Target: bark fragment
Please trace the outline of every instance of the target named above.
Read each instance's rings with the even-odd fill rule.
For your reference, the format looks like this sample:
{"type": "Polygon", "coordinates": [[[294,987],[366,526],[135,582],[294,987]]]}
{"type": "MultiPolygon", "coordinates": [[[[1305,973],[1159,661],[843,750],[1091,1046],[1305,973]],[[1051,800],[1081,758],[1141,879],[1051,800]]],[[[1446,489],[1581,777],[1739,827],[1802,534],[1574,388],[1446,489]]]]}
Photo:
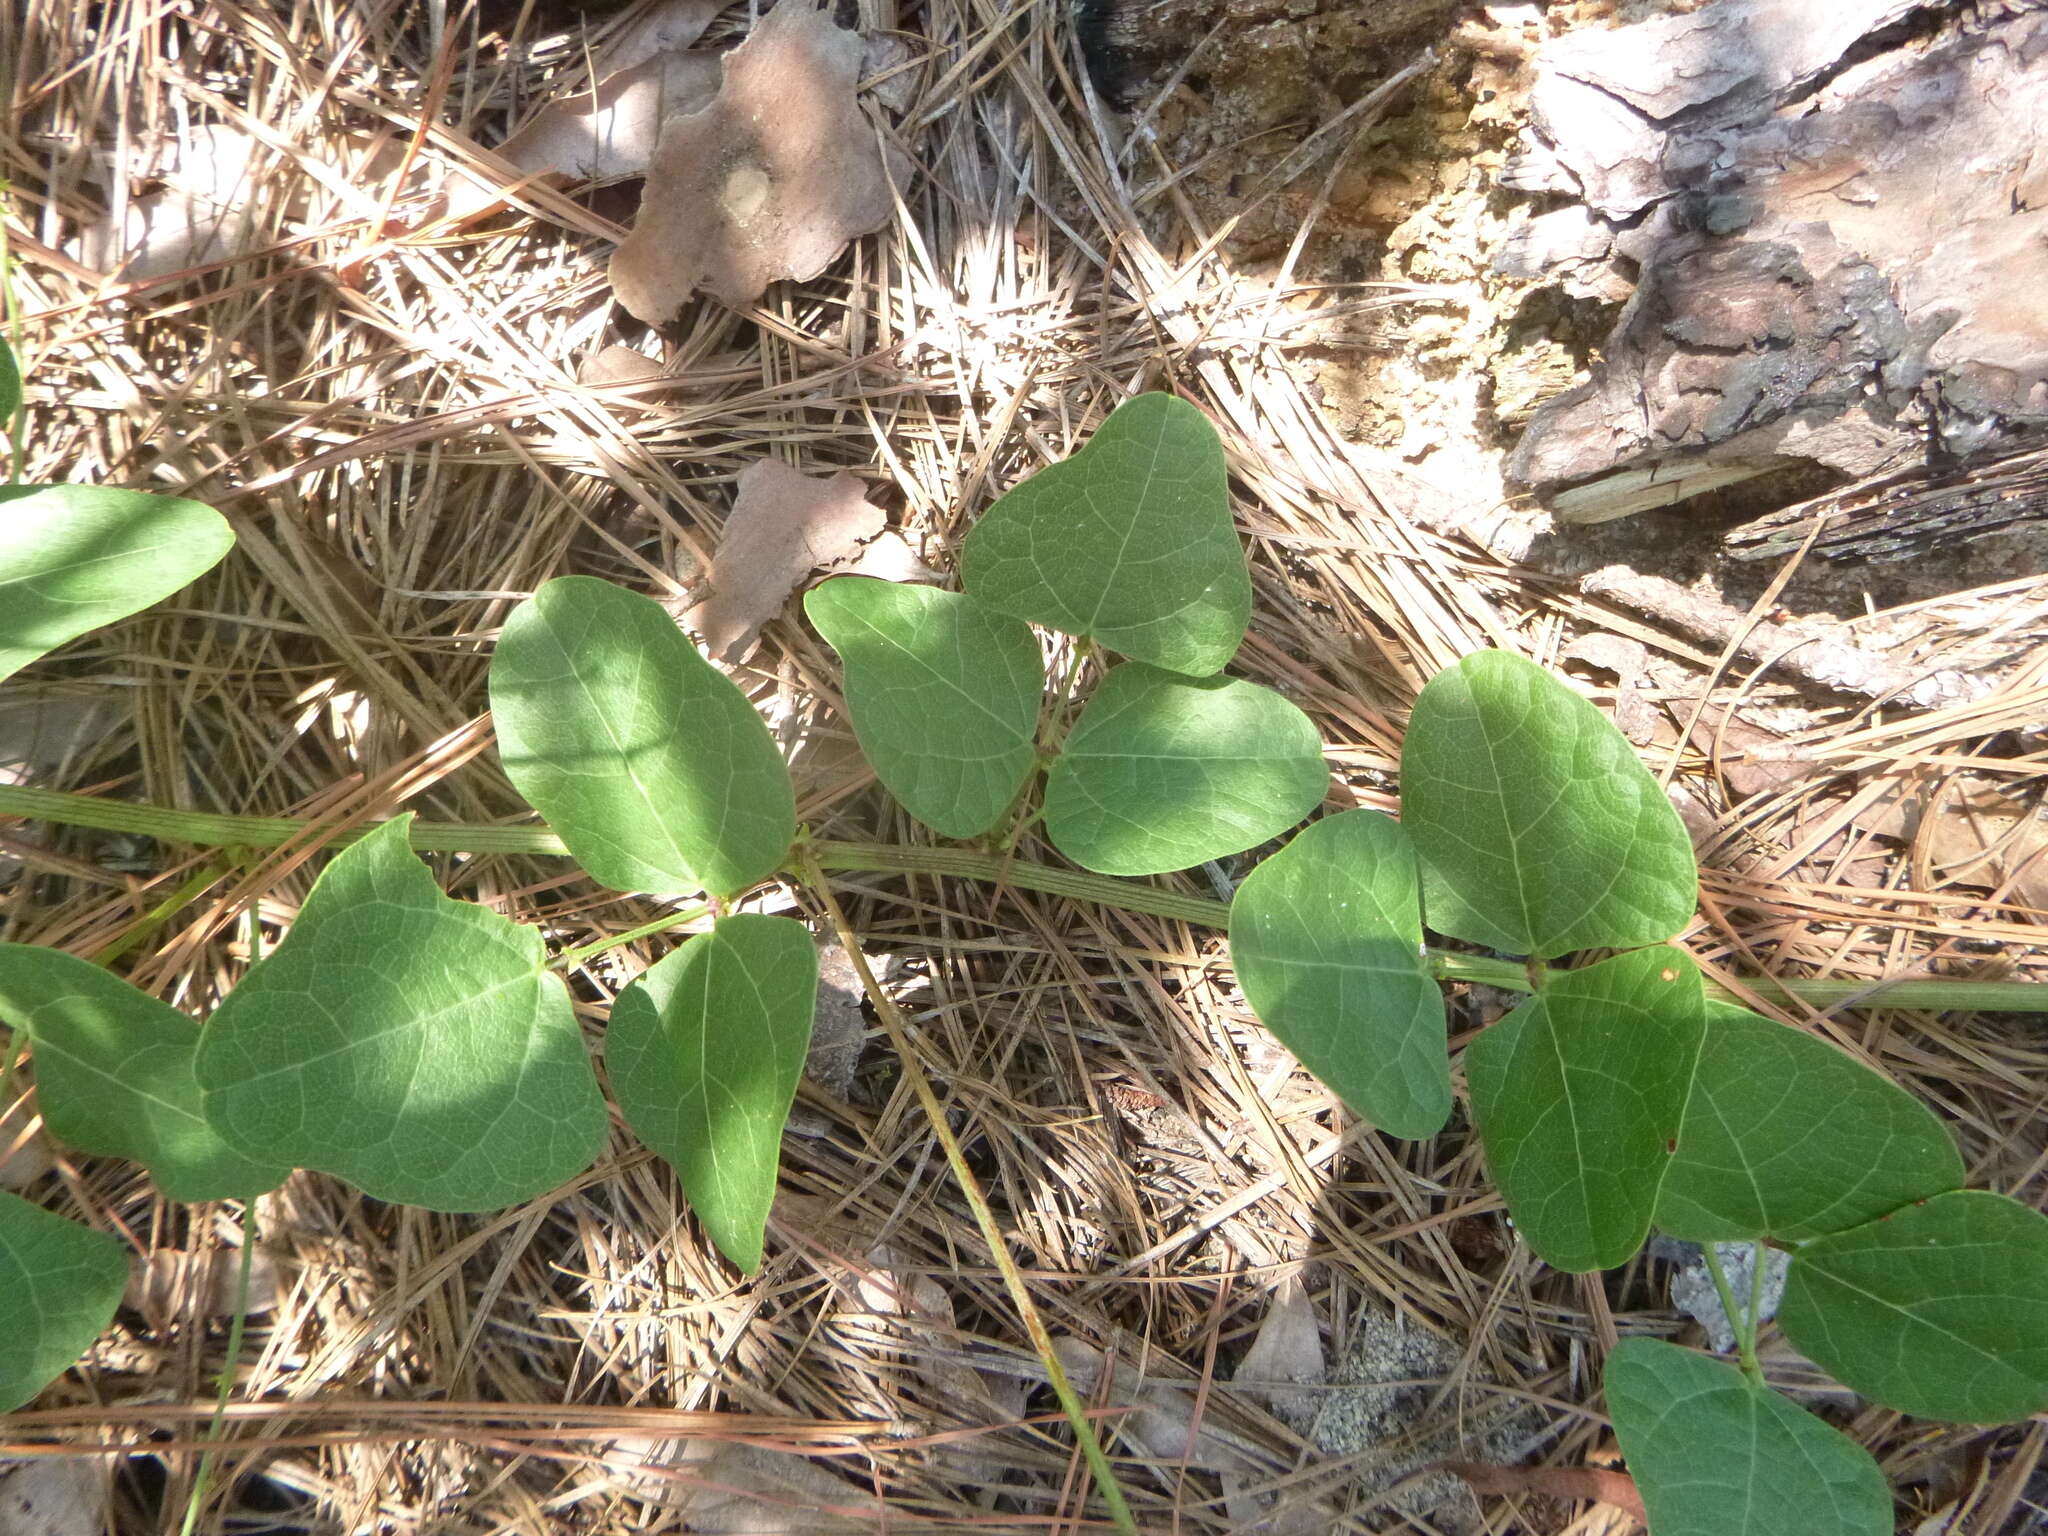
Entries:
{"type": "Polygon", "coordinates": [[[1796,459],[1818,462],[1852,478],[1889,472],[1926,455],[1929,438],[1957,457],[2011,449],[2048,431],[2048,322],[2036,300],[2048,270],[2048,15],[2018,6],[1974,8],[1931,26],[1903,24],[1943,8],[1885,0],[1715,0],[1691,13],[1609,30],[1582,29],[1545,45],[1527,149],[1503,173],[1511,187],[1568,191],[1583,204],[1584,227],[1533,223],[1495,258],[1503,272],[1554,268],[1583,290],[1602,224],[1641,276],[1592,379],[1539,408],[1507,465],[1510,477],[1548,492],[1560,518],[1586,523],[1670,503],[1796,459]]]}

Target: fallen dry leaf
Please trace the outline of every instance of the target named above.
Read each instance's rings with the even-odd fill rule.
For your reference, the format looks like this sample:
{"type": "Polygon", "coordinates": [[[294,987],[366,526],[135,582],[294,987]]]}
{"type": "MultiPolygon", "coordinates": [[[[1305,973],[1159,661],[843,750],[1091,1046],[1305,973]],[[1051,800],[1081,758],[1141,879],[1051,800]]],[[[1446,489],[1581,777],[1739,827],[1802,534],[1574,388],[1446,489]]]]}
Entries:
{"type": "MultiPolygon", "coordinates": [[[[1219,1473],[1249,1471],[1257,1467],[1257,1458],[1250,1445],[1214,1425],[1206,1414],[1198,1426],[1196,1419],[1198,1401],[1194,1385],[1146,1379],[1128,1365],[1115,1367],[1106,1396],[1112,1406],[1127,1409],[1115,1422],[1118,1433],[1143,1457],[1219,1473]]],[[[1071,1336],[1054,1340],[1054,1351],[1076,1391],[1086,1397],[1096,1393],[1104,1370],[1104,1354],[1085,1341],[1071,1336]]]]}
{"type": "Polygon", "coordinates": [[[619,301],[648,325],[666,325],[700,288],[735,306],[751,303],[776,279],[816,277],[851,239],[884,227],[894,210],[890,172],[900,184],[908,167],[899,154],[886,166],[876,131],[855,100],[864,49],[859,35],[840,28],[809,0],[783,0],[724,61],[720,93],[705,110],[667,122],[648,176],[635,226],[612,258],[610,276],[619,301]]]}
{"type": "Polygon", "coordinates": [[[1446,1468],[1465,1480],[1477,1492],[1487,1494],[1533,1493],[1566,1500],[1581,1500],[1610,1504],[1647,1524],[1647,1516],[1631,1476],[1624,1472],[1598,1467],[1509,1467],[1467,1462],[1446,1462],[1446,1468]]]}
{"type": "MultiPolygon", "coordinates": [[[[257,229],[258,198],[255,185],[259,146],[249,135],[229,125],[195,125],[164,146],[158,187],[126,201],[118,216],[113,209],[82,231],[79,253],[84,266],[139,282],[231,258],[249,248],[257,229]]],[[[109,176],[129,176],[145,167],[115,166],[109,176]]]]}
{"type": "MultiPolygon", "coordinates": [[[[681,1513],[685,1530],[705,1536],[825,1536],[830,1533],[872,1532],[883,1507],[872,1495],[803,1456],[750,1445],[699,1440],[655,1443],[639,1461],[640,1475],[629,1480],[647,1485],[651,1494],[681,1513]]],[[[621,1448],[621,1461],[631,1456],[621,1448]]]]}
{"type": "Polygon", "coordinates": [[[1233,1380],[1247,1395],[1262,1400],[1287,1423],[1302,1428],[1314,1419],[1321,1394],[1299,1388],[1319,1386],[1327,1379],[1319,1322],[1305,1286],[1297,1274],[1289,1274],[1275,1286],[1266,1314],[1252,1343],[1237,1368],[1233,1380]]]}
{"type": "MultiPolygon", "coordinates": [[[[122,1304],[140,1311],[153,1322],[161,1323],[178,1316],[227,1317],[236,1311],[240,1286],[241,1254],[236,1248],[222,1246],[205,1253],[183,1249],[159,1249],[133,1261],[122,1304]]],[[[252,1316],[274,1312],[278,1304],[279,1274],[275,1260],[260,1248],[251,1257],[246,1313],[252,1316]]]]}
{"type": "Polygon", "coordinates": [[[662,367],[656,361],[633,349],[619,344],[612,344],[604,347],[584,360],[578,368],[578,383],[589,386],[601,386],[648,382],[662,377],[662,367]]]}
{"type": "Polygon", "coordinates": [[[702,110],[717,94],[720,62],[715,52],[680,48],[660,53],[600,78],[591,91],[552,102],[500,144],[497,154],[523,171],[591,179],[603,179],[645,174],[651,164],[665,124],[673,118],[702,110]]]}
{"type": "Polygon", "coordinates": [[[643,174],[651,161],[667,118],[700,110],[716,94],[719,77],[717,53],[691,49],[722,8],[726,0],[670,0],[615,31],[591,59],[590,87],[552,100],[504,141],[496,153],[524,171],[596,178],[643,174]]]}
{"type": "Polygon", "coordinates": [[[669,0],[621,26],[607,38],[593,59],[593,76],[599,79],[635,67],[662,54],[694,45],[723,9],[729,0],[669,0]]]}
{"type": "Polygon", "coordinates": [[[1941,793],[1931,823],[1921,807],[1912,818],[1920,827],[1932,865],[1948,880],[1989,889],[2009,889],[2012,899],[2031,909],[2048,911],[2048,802],[2037,785],[2030,793],[2015,793],[2004,783],[1976,776],[1964,776],[1941,793]]]}
{"type": "Polygon", "coordinates": [[[94,1536],[111,1527],[109,1462],[101,1458],[51,1456],[0,1462],[0,1536],[94,1536]]]}
{"type": "Polygon", "coordinates": [[[748,465],[740,474],[737,495],[706,577],[712,592],[686,614],[686,622],[701,635],[713,659],[737,663],[752,651],[765,624],[778,615],[796,585],[814,570],[844,566],[853,561],[863,545],[883,532],[885,513],[865,500],[863,482],[844,470],[820,481],[776,459],[761,459],[748,465]]]}
{"type": "Polygon", "coordinates": [[[0,1188],[20,1190],[32,1184],[55,1166],[55,1154],[36,1114],[28,1095],[24,1094],[0,1111],[0,1188]]]}
{"type": "Polygon", "coordinates": [[[902,536],[892,531],[885,531],[866,545],[851,563],[835,568],[835,574],[860,575],[893,582],[906,583],[931,582],[940,574],[922,561],[902,536]]]}

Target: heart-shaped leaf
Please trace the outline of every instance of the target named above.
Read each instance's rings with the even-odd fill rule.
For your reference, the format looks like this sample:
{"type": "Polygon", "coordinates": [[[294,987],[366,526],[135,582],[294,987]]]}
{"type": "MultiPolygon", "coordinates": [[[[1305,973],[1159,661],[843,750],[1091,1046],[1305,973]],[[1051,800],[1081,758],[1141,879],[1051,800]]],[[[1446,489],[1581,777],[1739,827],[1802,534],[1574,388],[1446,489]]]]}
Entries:
{"type": "Polygon", "coordinates": [[[1317,807],[1328,787],[1328,777],[1315,727],[1301,711],[1277,693],[1246,681],[1220,678],[1193,681],[1135,663],[1111,669],[1087,704],[1048,775],[1044,809],[1048,835],[1063,853],[1088,869],[1116,875],[1140,875],[1177,870],[1244,850],[1283,832],[1317,807]]]}
{"type": "Polygon", "coordinates": [[[777,869],[795,836],[794,796],[787,769],[764,722],[737,687],[703,659],[658,603],[604,581],[574,576],[552,579],[510,615],[490,664],[490,697],[503,764],[517,790],[538,809],[591,877],[612,889],[675,895],[703,889],[718,897],[733,896],[777,869]]]}
{"type": "Polygon", "coordinates": [[[1866,1222],[1909,1202],[1960,1187],[1965,1170],[1953,1140],[1938,1118],[1903,1089],[1820,1039],[1728,1004],[1707,1003],[1706,1035],[1678,1147],[1660,1192],[1655,1221],[1665,1232],[1702,1243],[1768,1236],[1796,1243],[1866,1222]]]}
{"type": "Polygon", "coordinates": [[[1904,1413],[1965,1423],[2004,1423],[2048,1410],[2048,1217],[2002,1195],[1964,1190],[1936,1195],[1862,1226],[1811,1242],[1796,1251],[1778,1314],[1779,1325],[1790,1341],[1853,1390],[1904,1413]]]}
{"type": "Polygon", "coordinates": [[[608,1073],[622,1113],[637,1136],[677,1169],[689,1202],[720,1252],[745,1271],[761,1263],[765,1224],[775,1190],[782,1134],[805,1061],[815,1011],[818,969],[811,937],[802,925],[784,917],[742,914],[721,918],[711,932],[697,935],[638,977],[616,1000],[604,1046],[608,1073]]]}
{"type": "Polygon", "coordinates": [[[1548,958],[1590,947],[1631,947],[1670,939],[1689,921],[1696,901],[1696,866],[1688,836],[1668,800],[1622,735],[1595,708],[1525,658],[1496,650],[1471,654],[1430,680],[1418,698],[1402,750],[1402,819],[1422,858],[1426,922],[1438,932],[1515,954],[1548,958]]]}
{"type": "Polygon", "coordinates": [[[222,559],[235,541],[229,525],[215,510],[192,500],[96,486],[0,486],[0,680],[71,639],[144,609],[184,587],[222,559]]]}
{"type": "Polygon", "coordinates": [[[1638,1250],[1646,1236],[1663,1174],[1675,1151],[1704,1031],[1704,1000],[1697,967],[1681,951],[1661,946],[1616,956],[1597,965],[1552,976],[1546,989],[1481,1034],[1465,1052],[1470,1098],[1492,1172],[1520,1232],[1541,1257],[1559,1270],[1590,1271],[1622,1264],[1638,1250]]]}
{"type": "Polygon", "coordinates": [[[546,968],[541,935],[484,907],[448,899],[408,845],[409,814],[378,826],[335,858],[311,889],[288,936],[231,991],[204,1028],[195,1065],[206,1119],[229,1144],[251,1159],[335,1173],[379,1199],[453,1212],[500,1207],[544,1192],[588,1166],[605,1138],[607,1115],[566,989],[546,968]]]}
{"type": "Polygon", "coordinates": [[[4,1298],[5,1327],[0,1327],[0,1413],[9,1412],[31,1400],[83,1353],[112,1319],[126,1287],[129,1267],[122,1243],[43,1210],[10,1193],[0,1192],[0,1298],[4,1298]]]}
{"type": "Polygon", "coordinates": [[[1625,1338],[1609,1356],[1604,1383],[1615,1432],[1645,1506],[1653,1536],[1782,1536],[1794,1511],[1800,1536],[1888,1536],[1893,1529],[1891,1496],[1882,1474],[1868,1452],[1845,1435],[1724,1363],[1661,1341],[1625,1338]]]}
{"type": "Polygon", "coordinates": [[[1443,994],[1423,959],[1417,860],[1399,825],[1380,813],[1360,808],[1316,821],[1251,872],[1237,889],[1230,909],[1229,952],[1245,997],[1262,1022],[1355,1112],[1396,1137],[1422,1138],[1434,1135],[1448,1119],[1451,1096],[1443,994]]]}
{"type": "Polygon", "coordinates": [[[861,577],[839,577],[825,582],[805,596],[805,612],[842,659],[846,702],[855,734],[881,780],[915,817],[948,838],[969,839],[990,829],[1012,804],[1035,763],[1034,736],[1046,679],[1038,642],[1028,627],[961,594],[861,577]]]}
{"type": "Polygon", "coordinates": [[[148,1166],[166,1197],[186,1201],[252,1197],[276,1187],[291,1169],[283,1164],[251,1161],[226,1144],[202,1116],[200,1092],[193,1065],[201,1031],[196,1023],[95,964],[51,948],[0,944],[0,1017],[27,1032],[34,1045],[38,1105],[53,1136],[89,1153],[130,1158],[148,1166]]]}
{"type": "Polygon", "coordinates": [[[1199,410],[1174,396],[1156,393],[1137,396],[1116,407],[1079,452],[1034,474],[998,500],[969,531],[960,554],[963,585],[974,596],[1004,614],[1098,642],[1116,652],[1189,676],[1204,677],[1220,671],[1236,652],[1249,621],[1251,594],[1247,564],[1233,526],[1220,438],[1199,410]]]}

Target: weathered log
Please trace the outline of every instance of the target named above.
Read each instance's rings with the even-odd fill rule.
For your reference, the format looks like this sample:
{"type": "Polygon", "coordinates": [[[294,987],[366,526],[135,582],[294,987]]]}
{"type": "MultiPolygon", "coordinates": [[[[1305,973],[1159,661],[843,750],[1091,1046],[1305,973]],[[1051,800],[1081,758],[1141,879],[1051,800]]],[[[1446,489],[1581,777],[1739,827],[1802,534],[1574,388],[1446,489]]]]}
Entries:
{"type": "MultiPolygon", "coordinates": [[[[1902,469],[1936,450],[1958,459],[2013,452],[2048,433],[2048,129],[2048,17],[2037,2],[1950,9],[1889,0],[1716,0],[1694,12],[1607,31],[1579,30],[1545,45],[1527,149],[1503,175],[1510,186],[1570,191],[1612,235],[1616,269],[1632,260],[1641,272],[1592,379],[1538,409],[1507,465],[1509,476],[1546,493],[1561,519],[1591,522],[1675,501],[1790,461],[1811,460],[1858,479],[1902,469]]],[[[1583,289],[1598,233],[1559,228],[1514,240],[1496,259],[1503,270],[1526,271],[1554,250],[1561,274],[1583,289]]]]}

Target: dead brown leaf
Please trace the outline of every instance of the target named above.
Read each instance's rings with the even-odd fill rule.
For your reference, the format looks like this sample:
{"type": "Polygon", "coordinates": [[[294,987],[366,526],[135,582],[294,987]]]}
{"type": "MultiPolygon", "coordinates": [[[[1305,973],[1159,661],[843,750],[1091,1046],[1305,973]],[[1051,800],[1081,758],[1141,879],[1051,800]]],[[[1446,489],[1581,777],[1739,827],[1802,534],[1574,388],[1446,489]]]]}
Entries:
{"type": "Polygon", "coordinates": [[[647,173],[667,121],[703,109],[716,95],[719,79],[719,56],[713,51],[679,48],[656,54],[601,78],[589,92],[550,103],[500,145],[497,153],[522,171],[601,180],[647,173]]]}
{"type": "Polygon", "coordinates": [[[1286,1422],[1302,1428],[1313,1420],[1321,1399],[1318,1393],[1300,1388],[1319,1386],[1327,1379],[1321,1334],[1313,1304],[1298,1275],[1289,1274],[1277,1284],[1257,1334],[1235,1372],[1234,1382],[1249,1395],[1262,1400],[1286,1422]]]}
{"type": "Polygon", "coordinates": [[[707,575],[712,592],[686,614],[686,622],[700,634],[713,658],[737,663],[754,649],[764,625],[780,613],[791,592],[811,571],[847,565],[856,558],[863,545],[883,533],[885,513],[865,500],[865,486],[856,476],[843,471],[821,481],[778,461],[764,458],[747,466],[740,476],[736,498],[707,575]]]}
{"type": "MultiPolygon", "coordinates": [[[[176,1317],[230,1317],[237,1309],[240,1290],[241,1255],[236,1249],[224,1246],[203,1252],[183,1249],[157,1249],[133,1262],[123,1302],[159,1324],[176,1317]]],[[[251,1256],[246,1312],[250,1316],[271,1313],[277,1309],[280,1284],[277,1263],[261,1248],[251,1256]]]]}
{"type": "Polygon", "coordinates": [[[1446,1462],[1446,1468],[1465,1480],[1476,1492],[1484,1494],[1533,1493],[1566,1500],[1582,1500],[1613,1505],[1647,1525],[1647,1516],[1632,1478],[1625,1472],[1599,1467],[1507,1467],[1481,1463],[1446,1462]]]}
{"type": "MultiPolygon", "coordinates": [[[[695,291],[706,290],[731,305],[750,304],[776,279],[815,277],[854,238],[884,227],[894,210],[890,175],[874,128],[856,102],[864,44],[807,0],[783,0],[725,60],[717,99],[700,112],[670,120],[663,130],[633,230],[611,259],[610,278],[622,305],[647,324],[666,325],[695,291]]],[[[902,181],[908,165],[892,153],[895,180],[902,181]]]]}
{"type": "Polygon", "coordinates": [[[718,54],[691,48],[722,9],[726,0],[669,0],[614,32],[591,59],[591,87],[551,101],[499,145],[498,154],[522,170],[574,177],[601,178],[644,174],[651,160],[667,119],[701,109],[717,93],[718,54]]]}
{"type": "Polygon", "coordinates": [[[0,1462],[0,1536],[98,1536],[111,1523],[109,1464],[102,1458],[51,1456],[0,1462]]]}
{"type": "Polygon", "coordinates": [[[2013,899],[2029,908],[2048,911],[2048,802],[2037,787],[2032,793],[2016,793],[2001,783],[1968,775],[1949,786],[1937,801],[1933,817],[1918,816],[1925,847],[1935,869],[1949,880],[1990,889],[2009,889],[2013,899]]]}
{"type": "Polygon", "coordinates": [[[649,1448],[641,1463],[642,1477],[653,1495],[681,1512],[687,1530],[706,1536],[812,1536],[873,1531],[881,1506],[877,1500],[824,1467],[802,1456],[751,1445],[698,1440],[661,1442],[649,1448]]]}
{"type": "Polygon", "coordinates": [[[662,366],[654,360],[631,348],[616,343],[604,347],[584,360],[578,368],[578,383],[590,386],[602,386],[649,382],[662,377],[662,366]]]}
{"type": "Polygon", "coordinates": [[[55,1154],[28,1097],[24,1094],[0,1111],[0,1189],[26,1189],[55,1166],[55,1154]]]}

